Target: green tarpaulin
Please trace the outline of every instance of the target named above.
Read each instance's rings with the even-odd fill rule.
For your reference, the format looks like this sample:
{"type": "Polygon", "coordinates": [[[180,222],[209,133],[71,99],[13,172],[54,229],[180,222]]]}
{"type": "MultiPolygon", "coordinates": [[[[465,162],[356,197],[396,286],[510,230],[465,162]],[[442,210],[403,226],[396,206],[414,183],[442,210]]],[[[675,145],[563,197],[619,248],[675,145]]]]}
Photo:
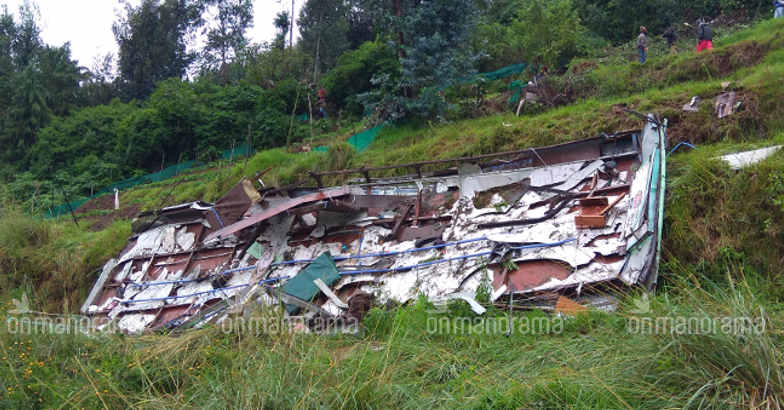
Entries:
{"type": "MultiPolygon", "coordinates": [[[[320,278],[327,286],[330,286],[340,278],[337,268],[331,255],[329,252],[325,252],[307,266],[283,286],[283,291],[287,294],[306,301],[311,301],[320,291],[313,281],[320,278]]],[[[286,308],[289,314],[293,315],[298,313],[301,308],[287,303],[286,308]]]]}

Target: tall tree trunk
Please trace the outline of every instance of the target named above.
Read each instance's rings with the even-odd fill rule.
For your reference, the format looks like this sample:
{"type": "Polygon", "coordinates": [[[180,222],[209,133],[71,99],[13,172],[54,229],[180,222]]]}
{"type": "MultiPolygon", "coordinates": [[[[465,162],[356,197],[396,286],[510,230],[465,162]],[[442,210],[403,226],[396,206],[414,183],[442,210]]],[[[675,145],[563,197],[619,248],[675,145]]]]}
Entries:
{"type": "Polygon", "coordinates": [[[294,24],[295,4],[295,0],[292,0],[291,11],[291,15],[290,34],[290,38],[289,42],[290,44],[290,48],[293,48],[293,32],[294,24]]]}
{"type": "Polygon", "coordinates": [[[318,84],[318,77],[320,73],[319,69],[320,69],[319,65],[320,61],[320,44],[321,34],[320,30],[317,39],[316,50],[314,62],[313,78],[313,82],[314,84],[318,84]]]}
{"type": "Polygon", "coordinates": [[[399,28],[400,20],[402,13],[401,7],[400,0],[394,0],[395,15],[397,19],[398,28],[397,29],[397,46],[399,57],[402,58],[404,57],[403,48],[402,50],[403,41],[403,37],[402,33],[399,28]]]}

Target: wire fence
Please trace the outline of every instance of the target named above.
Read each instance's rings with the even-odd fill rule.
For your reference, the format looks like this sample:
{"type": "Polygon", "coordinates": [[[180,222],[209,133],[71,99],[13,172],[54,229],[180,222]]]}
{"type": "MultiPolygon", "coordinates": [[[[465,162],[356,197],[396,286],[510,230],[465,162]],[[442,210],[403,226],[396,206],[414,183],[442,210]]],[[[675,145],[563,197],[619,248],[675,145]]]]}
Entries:
{"type": "MultiPolygon", "coordinates": [[[[90,200],[109,194],[113,193],[115,189],[120,190],[125,190],[140,185],[163,181],[174,177],[186,171],[199,167],[204,166],[204,162],[196,160],[192,160],[175,164],[157,172],[123,180],[112,184],[101,189],[89,196],[80,198],[49,208],[44,215],[45,218],[55,218],[67,214],[73,210],[77,209],[90,200]]],[[[252,153],[249,145],[245,144],[222,151],[220,158],[231,161],[236,158],[248,156],[252,153]]]]}

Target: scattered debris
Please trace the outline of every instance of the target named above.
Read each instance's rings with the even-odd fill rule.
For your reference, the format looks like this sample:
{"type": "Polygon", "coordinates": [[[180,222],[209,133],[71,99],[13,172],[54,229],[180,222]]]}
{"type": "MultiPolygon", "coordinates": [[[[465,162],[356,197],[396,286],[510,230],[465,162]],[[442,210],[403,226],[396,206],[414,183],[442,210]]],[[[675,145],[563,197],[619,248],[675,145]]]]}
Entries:
{"type": "Polygon", "coordinates": [[[555,313],[560,313],[569,315],[573,315],[578,313],[587,312],[588,308],[567,297],[563,296],[559,296],[556,303],[555,309],[555,313]]]}
{"type": "Polygon", "coordinates": [[[783,147],[780,145],[760,149],[747,151],[724,155],[719,158],[728,163],[731,169],[736,170],[752,165],[761,161],[772,155],[783,147]]]}
{"type": "Polygon", "coordinates": [[[687,141],[684,141],[680,142],[674,147],[671,150],[667,155],[670,155],[677,151],[681,146],[685,146],[690,148],[692,149],[696,149],[696,146],[687,141]]]}
{"type": "Polygon", "coordinates": [[[720,119],[728,116],[736,112],[741,106],[741,102],[737,100],[737,93],[733,91],[720,94],[716,99],[715,108],[716,115],[720,119]]]}
{"type": "Polygon", "coordinates": [[[405,303],[424,293],[431,301],[465,300],[478,315],[486,309],[473,298],[482,283],[490,282],[493,304],[503,301],[510,310],[533,305],[544,310],[578,311],[583,302],[568,302],[567,297],[580,301],[592,295],[604,295],[620,286],[653,286],[657,280],[664,193],[666,123],[647,115],[644,130],[625,131],[560,145],[470,157],[310,174],[319,187],[262,188],[259,192],[245,179],[214,205],[195,201],[140,215],[125,249],[105,265],[81,311],[130,333],[203,325],[242,311],[243,306],[256,303],[267,306],[286,305],[285,314],[327,318],[338,323],[345,318],[362,318],[372,304],[405,303]],[[322,176],[357,174],[350,184],[339,187],[321,187],[322,176]],[[415,172],[404,177],[374,178],[372,173],[396,168],[415,172]],[[602,223],[576,224],[579,215],[595,215],[602,223]],[[424,172],[438,165],[445,167],[433,172],[424,172]]]}
{"type": "Polygon", "coordinates": [[[685,104],[682,108],[683,111],[692,112],[698,112],[699,110],[698,105],[701,100],[699,96],[693,96],[689,103],[685,104]]]}

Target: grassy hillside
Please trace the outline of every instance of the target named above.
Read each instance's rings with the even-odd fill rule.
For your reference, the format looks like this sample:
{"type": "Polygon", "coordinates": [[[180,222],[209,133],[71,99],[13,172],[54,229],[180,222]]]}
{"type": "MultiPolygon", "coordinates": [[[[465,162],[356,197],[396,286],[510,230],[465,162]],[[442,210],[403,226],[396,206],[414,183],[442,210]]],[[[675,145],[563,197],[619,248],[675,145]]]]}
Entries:
{"type": "MultiPolygon", "coordinates": [[[[394,309],[373,309],[357,335],[321,336],[267,332],[253,335],[206,328],[175,337],[152,335],[142,337],[12,334],[5,325],[0,332],[0,407],[227,407],[386,407],[565,408],[780,407],[784,401],[783,309],[784,213],[784,151],[742,171],[732,171],[714,157],[735,150],[784,143],[784,21],[767,21],[717,40],[715,51],[696,55],[689,52],[653,58],[647,64],[582,61],[557,81],[572,90],[575,103],[531,116],[497,115],[445,124],[422,124],[387,128],[364,154],[354,154],[338,141],[330,153],[291,154],[282,150],[264,151],[249,160],[127,191],[122,202],[145,209],[196,198],[215,200],[242,176],[273,168],[263,179],[270,185],[296,182],[308,171],[449,157],[563,142],[640,125],[638,119],[612,111],[618,103],[642,112],[653,111],[670,120],[670,145],[687,140],[698,145],[697,150],[678,152],[668,159],[668,181],[661,285],[650,299],[650,312],[641,312],[639,294],[620,295],[624,301],[618,313],[591,312],[564,319],[539,312],[520,313],[516,319],[525,323],[550,323],[550,333],[432,334],[427,329],[434,317],[425,301],[394,309]],[[687,318],[702,320],[747,318],[756,327],[702,334],[660,333],[643,335],[632,326],[640,317],[687,318]],[[724,81],[743,98],[743,111],[721,120],[714,117],[709,99],[720,93],[724,81]],[[684,113],[679,108],[696,94],[705,99],[697,113],[684,113]]],[[[88,274],[123,246],[130,222],[121,220],[96,233],[65,218],[46,222],[29,218],[11,204],[3,204],[0,219],[0,318],[5,322],[14,297],[30,294],[34,309],[74,312],[95,275],[88,274]]],[[[466,305],[451,305],[451,314],[468,315],[466,305]]],[[[487,316],[501,318],[507,313],[491,309],[487,316]]]]}
{"type": "MultiPolygon", "coordinates": [[[[784,104],[782,86],[784,75],[784,23],[770,20],[715,40],[716,47],[712,52],[695,54],[690,51],[651,58],[645,65],[608,58],[574,62],[569,72],[552,80],[563,90],[570,92],[576,103],[532,115],[501,114],[443,124],[414,124],[385,128],[372,146],[360,156],[343,149],[329,153],[289,153],[282,149],[259,152],[252,159],[193,176],[185,176],[127,192],[129,201],[145,208],[159,207],[162,196],[172,202],[195,199],[216,200],[240,178],[272,168],[264,179],[267,184],[288,184],[307,180],[306,171],[377,165],[496,152],[501,150],[553,144],[639,126],[639,118],[613,112],[613,105],[623,105],[641,112],[654,112],[670,120],[669,138],[671,145],[687,140],[697,144],[725,141],[748,142],[764,140],[784,129],[784,104]],[[729,89],[737,91],[743,102],[743,111],[722,120],[716,118],[709,100],[722,92],[723,82],[730,82],[729,89]],[[680,108],[696,94],[705,100],[697,113],[684,113],[680,108]]],[[[339,136],[333,144],[341,145],[339,136]]]]}

